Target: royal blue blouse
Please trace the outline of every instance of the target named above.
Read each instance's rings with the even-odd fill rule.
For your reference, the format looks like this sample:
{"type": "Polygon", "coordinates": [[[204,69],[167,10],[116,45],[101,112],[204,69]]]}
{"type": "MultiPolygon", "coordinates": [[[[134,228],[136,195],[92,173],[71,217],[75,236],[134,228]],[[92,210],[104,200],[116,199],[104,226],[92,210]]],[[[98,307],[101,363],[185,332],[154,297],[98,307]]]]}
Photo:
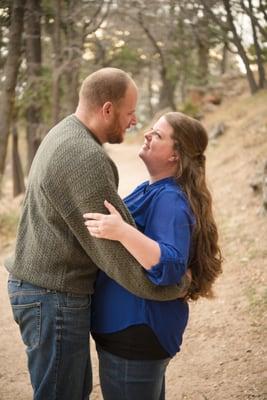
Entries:
{"type": "MultiPolygon", "coordinates": [[[[138,229],[147,236],[159,243],[161,254],[159,263],[146,272],[150,280],[157,285],[166,285],[178,283],[186,270],[190,251],[192,230],[195,220],[185,195],[172,177],[163,179],[151,184],[147,181],[138,186],[133,192],[124,199],[126,205],[129,209],[135,220],[138,229]]],[[[92,304],[92,331],[98,333],[113,333],[134,325],[147,324],[154,332],[161,345],[172,357],[179,351],[183,335],[188,319],[188,304],[180,299],[169,301],[154,301],[142,299],[129,292],[107,276],[104,272],[100,271],[96,283],[92,304]]]]}

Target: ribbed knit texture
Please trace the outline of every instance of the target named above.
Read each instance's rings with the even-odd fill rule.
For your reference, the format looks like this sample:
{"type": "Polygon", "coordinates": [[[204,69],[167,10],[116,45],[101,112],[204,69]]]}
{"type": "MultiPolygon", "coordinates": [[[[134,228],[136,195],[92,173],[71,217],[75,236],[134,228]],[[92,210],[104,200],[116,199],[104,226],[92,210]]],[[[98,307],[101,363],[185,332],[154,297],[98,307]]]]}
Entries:
{"type": "Polygon", "coordinates": [[[40,145],[31,168],[17,236],[16,248],[14,256],[7,260],[5,264],[7,269],[17,278],[48,289],[76,293],[92,293],[95,279],[98,268],[102,269],[106,274],[130,291],[143,298],[159,300],[168,300],[176,298],[182,289],[176,285],[171,287],[157,287],[152,284],[139,264],[118,242],[91,237],[84,224],[82,215],[86,212],[107,212],[103,204],[106,199],[118,209],[125,220],[129,223],[134,224],[132,217],[122,201],[117,194],[118,180],[118,175],[116,167],[105,151],[89,131],[75,116],[71,115],[52,128],[40,145]]]}

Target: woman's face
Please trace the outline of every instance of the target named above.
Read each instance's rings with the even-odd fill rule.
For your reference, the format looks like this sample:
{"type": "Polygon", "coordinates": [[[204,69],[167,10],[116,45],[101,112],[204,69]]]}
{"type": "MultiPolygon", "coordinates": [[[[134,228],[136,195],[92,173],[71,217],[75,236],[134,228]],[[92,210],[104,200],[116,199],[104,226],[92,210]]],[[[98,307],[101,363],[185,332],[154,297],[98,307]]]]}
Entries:
{"type": "Polygon", "coordinates": [[[177,153],[174,149],[174,142],[172,138],[173,129],[163,116],[155,124],[151,129],[144,134],[144,143],[139,153],[140,158],[142,159],[148,168],[152,173],[162,172],[167,171],[171,168],[173,169],[174,165],[177,165],[177,160],[178,158],[177,153]]]}

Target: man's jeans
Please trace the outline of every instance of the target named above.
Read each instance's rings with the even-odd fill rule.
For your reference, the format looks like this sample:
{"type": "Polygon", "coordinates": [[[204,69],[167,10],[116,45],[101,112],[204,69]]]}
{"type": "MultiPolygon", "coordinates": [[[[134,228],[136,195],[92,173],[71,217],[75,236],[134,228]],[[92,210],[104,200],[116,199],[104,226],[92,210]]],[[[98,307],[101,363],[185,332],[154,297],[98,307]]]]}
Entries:
{"type": "Polygon", "coordinates": [[[108,352],[103,351],[97,346],[99,361],[99,374],[102,393],[105,400],[165,400],[165,372],[170,359],[141,361],[129,360],[116,356],[108,352]]]}
{"type": "Polygon", "coordinates": [[[90,305],[91,299],[89,295],[77,295],[48,290],[16,279],[10,276],[8,282],[8,291],[15,321],[18,323],[28,358],[28,367],[34,392],[34,400],[88,400],[92,387],[92,375],[89,344],[90,318],[90,305]]]}

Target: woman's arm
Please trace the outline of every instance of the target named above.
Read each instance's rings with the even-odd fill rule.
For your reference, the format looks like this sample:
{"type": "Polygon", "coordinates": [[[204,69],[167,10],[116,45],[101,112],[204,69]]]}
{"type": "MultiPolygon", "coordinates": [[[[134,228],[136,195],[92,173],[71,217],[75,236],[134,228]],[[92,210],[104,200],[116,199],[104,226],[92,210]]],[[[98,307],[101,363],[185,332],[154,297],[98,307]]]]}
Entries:
{"type": "Polygon", "coordinates": [[[105,200],[105,206],[111,214],[107,215],[98,213],[88,213],[83,215],[86,220],[85,224],[91,235],[97,238],[102,238],[112,240],[116,240],[120,242],[133,256],[145,269],[149,270],[153,266],[159,263],[161,254],[161,252],[159,244],[142,233],[135,228],[124,221],[119,213],[109,202],[105,200]]]}

